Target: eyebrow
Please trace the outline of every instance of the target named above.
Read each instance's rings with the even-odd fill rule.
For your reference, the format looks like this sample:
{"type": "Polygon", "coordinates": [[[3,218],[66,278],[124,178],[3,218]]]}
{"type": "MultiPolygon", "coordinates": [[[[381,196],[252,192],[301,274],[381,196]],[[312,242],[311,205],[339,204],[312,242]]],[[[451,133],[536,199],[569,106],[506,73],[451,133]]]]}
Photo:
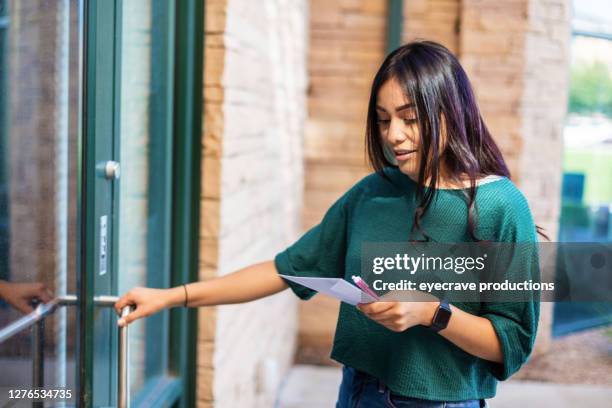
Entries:
{"type": "MultiPolygon", "coordinates": [[[[396,108],[395,110],[397,113],[401,112],[401,111],[415,106],[414,103],[407,103],[409,104],[402,105],[396,108]]],[[[378,105],[377,104],[376,109],[379,110],[386,112],[386,110],[382,107],[378,105]]]]}

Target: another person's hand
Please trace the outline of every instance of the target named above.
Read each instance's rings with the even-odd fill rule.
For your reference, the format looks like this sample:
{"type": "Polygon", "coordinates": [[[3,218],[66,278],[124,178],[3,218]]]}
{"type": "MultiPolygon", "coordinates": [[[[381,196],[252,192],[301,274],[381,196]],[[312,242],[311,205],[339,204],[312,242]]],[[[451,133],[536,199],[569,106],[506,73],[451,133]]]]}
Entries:
{"type": "Polygon", "coordinates": [[[127,325],[135,320],[152,315],[164,309],[172,306],[171,301],[171,289],[158,289],[143,287],[135,287],[125,294],[115,303],[114,307],[118,315],[121,316],[121,310],[126,306],[131,305],[136,308],[125,317],[118,320],[118,325],[121,326],[127,325]]]}
{"type": "Polygon", "coordinates": [[[41,282],[20,283],[16,283],[0,280],[0,298],[5,300],[16,309],[23,313],[31,313],[33,310],[32,304],[33,300],[37,299],[44,303],[46,303],[52,300],[53,296],[52,294],[45,284],[41,282]]]}

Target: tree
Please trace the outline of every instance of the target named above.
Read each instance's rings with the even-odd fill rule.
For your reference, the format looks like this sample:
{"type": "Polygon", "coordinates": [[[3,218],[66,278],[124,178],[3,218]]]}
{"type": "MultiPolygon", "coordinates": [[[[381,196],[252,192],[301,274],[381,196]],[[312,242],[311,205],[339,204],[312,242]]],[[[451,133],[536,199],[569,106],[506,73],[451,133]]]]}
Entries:
{"type": "Polygon", "coordinates": [[[608,116],[612,116],[612,74],[610,69],[603,61],[595,61],[590,64],[581,64],[573,66],[571,70],[570,92],[569,103],[569,111],[573,113],[589,114],[596,113],[602,113],[608,116]]]}

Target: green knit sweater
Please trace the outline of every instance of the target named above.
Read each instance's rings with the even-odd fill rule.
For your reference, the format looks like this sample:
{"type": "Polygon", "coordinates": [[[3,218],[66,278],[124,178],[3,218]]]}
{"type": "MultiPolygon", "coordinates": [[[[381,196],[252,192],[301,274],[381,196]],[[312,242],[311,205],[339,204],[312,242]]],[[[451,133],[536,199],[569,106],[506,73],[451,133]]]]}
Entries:
{"type": "MultiPolygon", "coordinates": [[[[489,398],[495,396],[497,380],[507,379],[525,362],[533,347],[539,314],[539,302],[473,303],[452,303],[455,307],[490,320],[500,340],[504,358],[502,363],[490,362],[467,353],[440,335],[422,326],[416,326],[402,332],[394,332],[371,320],[354,306],[341,302],[331,359],[378,377],[394,393],[410,397],[443,401],[489,398]]],[[[308,231],[292,245],[276,255],[274,260],[278,272],[286,275],[320,277],[339,277],[351,282],[350,276],[361,271],[361,242],[400,242],[407,241],[415,208],[416,183],[393,166],[384,169],[391,182],[375,173],[369,175],[356,184],[331,206],[320,223],[308,231]]],[[[476,202],[478,212],[477,237],[498,242],[536,242],[536,230],[526,199],[509,178],[504,177],[478,186],[476,202]]],[[[438,189],[421,225],[436,242],[471,242],[467,228],[467,205],[461,190],[438,189]]],[[[526,280],[539,277],[537,260],[526,260],[520,271],[526,280]]],[[[310,299],[316,292],[298,284],[285,280],[293,291],[302,300],[310,299]]]]}

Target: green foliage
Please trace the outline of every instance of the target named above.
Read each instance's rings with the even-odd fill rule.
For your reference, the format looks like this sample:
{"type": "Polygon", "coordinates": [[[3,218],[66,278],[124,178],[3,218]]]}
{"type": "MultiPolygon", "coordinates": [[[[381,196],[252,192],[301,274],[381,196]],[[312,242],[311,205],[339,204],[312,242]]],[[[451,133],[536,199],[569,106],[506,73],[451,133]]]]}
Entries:
{"type": "Polygon", "coordinates": [[[602,113],[612,117],[612,73],[606,64],[601,61],[596,61],[590,64],[582,64],[572,67],[571,72],[569,107],[569,111],[573,113],[602,113]]]}

